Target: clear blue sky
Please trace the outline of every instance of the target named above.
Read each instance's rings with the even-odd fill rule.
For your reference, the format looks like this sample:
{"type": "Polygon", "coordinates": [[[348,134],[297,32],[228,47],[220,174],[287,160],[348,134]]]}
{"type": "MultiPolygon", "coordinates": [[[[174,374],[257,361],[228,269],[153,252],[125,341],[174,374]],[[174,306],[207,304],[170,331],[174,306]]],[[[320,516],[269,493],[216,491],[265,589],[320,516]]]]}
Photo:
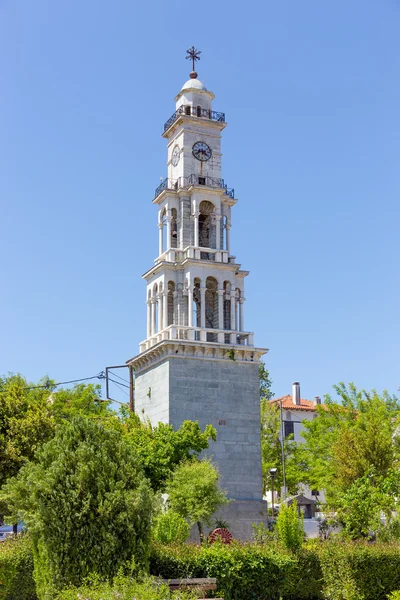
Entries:
{"type": "Polygon", "coordinates": [[[358,386],[396,391],[400,383],[399,269],[400,125],[400,4],[398,0],[307,0],[189,3],[180,1],[0,0],[0,193],[1,215],[0,373],[19,371],[34,381],[46,374],[59,381],[94,375],[107,365],[121,363],[138,353],[138,342],[145,337],[145,290],[141,276],[157,255],[157,214],[151,203],[155,187],[166,174],[166,147],[161,135],[163,123],[174,112],[174,97],[188,77],[189,66],[184,50],[193,44],[203,51],[198,75],[215,94],[214,109],[226,112],[229,125],[223,134],[223,166],[225,179],[240,200],[233,212],[232,249],[243,268],[251,270],[246,289],[246,329],[256,332],[256,344],[270,349],[267,359],[276,395],[289,394],[292,381],[300,380],[303,398],[328,393],[335,381],[354,381],[358,386]]]}

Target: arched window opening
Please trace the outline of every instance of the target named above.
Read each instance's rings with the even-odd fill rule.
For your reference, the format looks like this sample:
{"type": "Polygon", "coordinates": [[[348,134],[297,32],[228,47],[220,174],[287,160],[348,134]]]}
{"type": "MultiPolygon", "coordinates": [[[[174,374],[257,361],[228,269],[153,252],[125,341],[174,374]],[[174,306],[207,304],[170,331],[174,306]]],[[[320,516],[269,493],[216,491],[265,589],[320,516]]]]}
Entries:
{"type": "Polygon", "coordinates": [[[239,329],[239,308],[240,304],[239,300],[241,296],[240,288],[236,288],[235,293],[235,330],[238,331],[239,329]]]}
{"type": "Polygon", "coordinates": [[[152,294],[152,335],[155,335],[159,330],[159,312],[158,307],[159,309],[158,302],[158,287],[156,283],[155,283],[153,287],[152,294]]]}
{"type": "Polygon", "coordinates": [[[191,109],[190,105],[186,105],[185,108],[185,113],[186,115],[190,115],[191,113],[191,109]]]}
{"type": "MultiPolygon", "coordinates": [[[[215,212],[215,207],[210,201],[201,201],[199,208],[199,246],[205,248],[215,248],[216,244],[216,229],[214,216],[215,212]]],[[[214,259],[214,253],[201,252],[201,259],[214,259]]]]}
{"type": "MultiPolygon", "coordinates": [[[[200,290],[201,282],[199,278],[194,278],[193,289],[193,303],[190,309],[192,310],[193,320],[194,326],[200,328],[201,326],[201,292],[200,290]]],[[[200,338],[199,331],[195,331],[195,339],[198,341],[200,338]]]]}
{"type": "Polygon", "coordinates": [[[223,216],[222,218],[221,237],[221,248],[222,250],[226,250],[228,249],[227,244],[227,216],[223,216]]]}
{"type": "Polygon", "coordinates": [[[175,324],[174,323],[174,306],[175,286],[175,282],[169,280],[168,285],[168,300],[167,298],[168,306],[168,321],[167,326],[175,324]]]}
{"type": "Polygon", "coordinates": [[[201,108],[198,104],[196,111],[197,117],[201,117],[201,108]]]}
{"type": "Polygon", "coordinates": [[[177,228],[177,211],[174,207],[171,211],[171,245],[170,243],[171,248],[177,248],[178,233],[177,228]]]}
{"type": "MultiPolygon", "coordinates": [[[[208,277],[206,280],[205,307],[205,325],[207,329],[218,329],[218,283],[216,279],[212,277],[208,277]]],[[[207,332],[207,341],[214,342],[218,341],[216,333],[207,332]]]]}

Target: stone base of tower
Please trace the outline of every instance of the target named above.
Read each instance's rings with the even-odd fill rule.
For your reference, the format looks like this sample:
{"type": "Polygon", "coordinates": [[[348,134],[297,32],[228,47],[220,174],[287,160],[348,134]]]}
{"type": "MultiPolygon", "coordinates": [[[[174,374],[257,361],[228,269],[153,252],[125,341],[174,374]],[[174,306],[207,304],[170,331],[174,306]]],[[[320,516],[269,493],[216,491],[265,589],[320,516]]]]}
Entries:
{"type": "Polygon", "coordinates": [[[266,350],[248,346],[198,342],[183,340],[171,341],[166,339],[127,362],[135,368],[135,411],[144,418],[148,417],[154,426],[159,422],[171,423],[177,430],[184,420],[198,421],[202,429],[210,423],[217,429],[217,442],[211,442],[206,453],[219,469],[221,487],[232,501],[221,510],[220,516],[229,523],[234,537],[241,539],[251,539],[253,522],[267,522],[266,502],[262,498],[262,483],[260,427],[259,361],[266,350]]]}

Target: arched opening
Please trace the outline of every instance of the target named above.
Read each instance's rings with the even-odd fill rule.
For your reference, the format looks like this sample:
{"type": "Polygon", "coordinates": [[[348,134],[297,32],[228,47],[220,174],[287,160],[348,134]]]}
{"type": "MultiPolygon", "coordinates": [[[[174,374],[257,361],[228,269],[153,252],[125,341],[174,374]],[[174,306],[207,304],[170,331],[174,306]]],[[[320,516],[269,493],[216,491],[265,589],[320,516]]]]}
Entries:
{"type": "Polygon", "coordinates": [[[152,302],[153,306],[152,308],[153,312],[152,319],[152,334],[155,335],[159,330],[159,311],[158,292],[158,288],[157,284],[154,284],[152,294],[152,302]]]}
{"type": "Polygon", "coordinates": [[[185,108],[185,113],[186,115],[190,115],[191,113],[191,109],[190,105],[186,105],[185,108]]]}
{"type": "MultiPolygon", "coordinates": [[[[215,212],[215,207],[210,201],[201,201],[199,208],[199,246],[205,248],[215,248],[216,244],[216,229],[214,216],[215,212]]],[[[201,254],[201,258],[206,259],[214,259],[214,254],[203,252],[201,254]]]]}
{"type": "Polygon", "coordinates": [[[221,237],[221,248],[222,250],[226,250],[228,249],[227,244],[227,216],[224,215],[222,218],[221,237]]]}
{"type": "Polygon", "coordinates": [[[172,210],[171,208],[171,240],[170,247],[173,248],[177,248],[178,233],[177,230],[177,211],[174,207],[172,210]]]}
{"type": "MultiPolygon", "coordinates": [[[[205,325],[207,329],[218,329],[218,284],[217,280],[213,277],[207,277],[206,282],[205,305],[205,325]]],[[[218,342],[216,333],[207,332],[207,341],[214,342],[218,342]]]]}
{"type": "Polygon", "coordinates": [[[201,117],[201,107],[198,105],[196,109],[196,111],[197,117],[201,117]]]}
{"type": "Polygon", "coordinates": [[[167,326],[172,325],[173,325],[175,321],[174,316],[174,306],[175,286],[175,282],[169,280],[168,285],[168,300],[167,298],[168,306],[168,319],[167,326]]]}

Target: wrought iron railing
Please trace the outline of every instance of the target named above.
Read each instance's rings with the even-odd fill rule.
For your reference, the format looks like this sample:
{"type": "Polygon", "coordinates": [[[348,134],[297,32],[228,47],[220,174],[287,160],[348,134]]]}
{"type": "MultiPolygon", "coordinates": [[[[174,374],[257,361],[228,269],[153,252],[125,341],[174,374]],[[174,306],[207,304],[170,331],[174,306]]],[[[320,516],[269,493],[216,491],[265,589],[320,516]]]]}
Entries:
{"type": "Polygon", "coordinates": [[[175,180],[167,178],[155,189],[155,198],[163,191],[167,189],[170,190],[175,190],[187,188],[193,185],[203,185],[207,187],[224,189],[226,194],[232,199],[234,199],[234,188],[228,188],[223,179],[206,176],[200,176],[193,174],[187,177],[181,177],[175,180]]]}
{"type": "Polygon", "coordinates": [[[208,119],[213,121],[225,123],[225,113],[210,110],[199,107],[188,105],[181,105],[173,114],[167,121],[164,125],[164,132],[168,130],[171,125],[181,116],[187,116],[196,117],[204,119],[208,119]]]}

